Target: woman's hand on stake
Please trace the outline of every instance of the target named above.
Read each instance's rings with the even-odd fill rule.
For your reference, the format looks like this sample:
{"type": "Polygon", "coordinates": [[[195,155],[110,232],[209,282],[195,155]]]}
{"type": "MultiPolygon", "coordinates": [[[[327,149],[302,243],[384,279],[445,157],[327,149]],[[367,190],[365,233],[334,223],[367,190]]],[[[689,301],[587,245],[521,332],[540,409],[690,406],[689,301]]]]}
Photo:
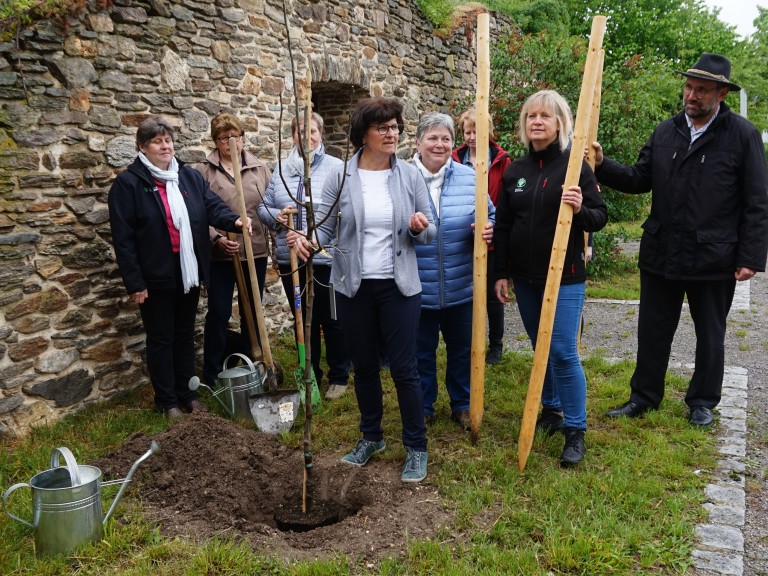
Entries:
{"type": "MultiPolygon", "coordinates": [[[[491,244],[493,237],[493,222],[487,221],[484,229],[482,235],[483,240],[488,244],[491,244]]],[[[475,229],[475,223],[472,223],[471,225],[473,232],[475,229]]]]}

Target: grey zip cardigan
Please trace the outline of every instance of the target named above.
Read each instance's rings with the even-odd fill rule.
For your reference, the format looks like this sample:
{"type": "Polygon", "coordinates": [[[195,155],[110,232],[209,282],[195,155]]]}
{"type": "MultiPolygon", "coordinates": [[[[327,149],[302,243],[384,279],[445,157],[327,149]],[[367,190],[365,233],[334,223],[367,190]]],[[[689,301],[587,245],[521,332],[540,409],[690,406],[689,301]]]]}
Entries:
{"type": "MultiPolygon", "coordinates": [[[[344,165],[335,167],[325,180],[322,192],[322,202],[316,220],[323,223],[318,228],[318,240],[321,246],[327,249],[330,241],[337,235],[337,241],[333,248],[333,260],[331,280],[336,291],[350,298],[354,297],[360,287],[363,256],[365,223],[364,216],[364,204],[358,167],[361,150],[356,153],[348,164],[343,190],[339,190],[344,174],[344,165]],[[326,215],[333,208],[333,215],[326,219],[326,215]]],[[[428,244],[435,236],[436,230],[429,202],[429,196],[426,184],[416,168],[392,155],[391,160],[391,172],[388,179],[393,211],[392,231],[394,264],[394,279],[399,290],[405,296],[412,296],[420,293],[421,289],[414,243],[428,244]],[[409,227],[410,216],[419,211],[429,219],[429,227],[418,234],[414,234],[409,227]]]]}

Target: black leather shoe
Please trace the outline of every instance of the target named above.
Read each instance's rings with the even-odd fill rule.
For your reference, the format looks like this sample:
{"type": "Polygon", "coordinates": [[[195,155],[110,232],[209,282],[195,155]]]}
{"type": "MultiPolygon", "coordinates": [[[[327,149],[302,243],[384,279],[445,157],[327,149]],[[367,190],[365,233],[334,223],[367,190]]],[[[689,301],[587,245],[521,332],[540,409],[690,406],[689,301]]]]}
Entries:
{"type": "Polygon", "coordinates": [[[551,436],[562,430],[563,420],[563,415],[562,411],[547,407],[543,407],[542,411],[535,424],[535,431],[539,431],[547,436],[551,436]]]}
{"type": "Polygon", "coordinates": [[[708,427],[713,424],[714,420],[711,410],[709,408],[701,406],[695,406],[691,408],[689,419],[691,424],[702,427],[708,427]]]}
{"type": "Polygon", "coordinates": [[[635,418],[640,416],[649,411],[655,409],[651,406],[638,404],[632,401],[629,401],[621,406],[610,410],[605,414],[611,418],[616,418],[624,416],[631,418],[635,418]]]}
{"type": "Polygon", "coordinates": [[[561,467],[568,468],[575,466],[581,462],[586,451],[584,442],[585,430],[568,427],[562,429],[565,436],[565,442],[563,451],[560,460],[561,467]]]}

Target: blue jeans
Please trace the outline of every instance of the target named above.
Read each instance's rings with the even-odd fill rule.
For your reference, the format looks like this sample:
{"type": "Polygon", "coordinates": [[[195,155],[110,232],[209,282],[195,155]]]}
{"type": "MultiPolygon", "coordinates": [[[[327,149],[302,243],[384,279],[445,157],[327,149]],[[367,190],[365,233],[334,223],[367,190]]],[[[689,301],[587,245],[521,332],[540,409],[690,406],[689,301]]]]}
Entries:
{"type": "Polygon", "coordinates": [[[393,279],[364,279],[353,299],[337,293],[337,309],[354,369],[354,380],[356,397],[360,413],[360,430],[364,439],[375,442],[382,439],[383,393],[380,376],[379,340],[383,341],[390,364],[390,373],[395,385],[401,418],[403,445],[419,451],[427,451],[426,427],[422,410],[423,400],[416,359],[416,333],[422,294],[406,297],[401,294],[393,279]]]}
{"type": "MultiPolygon", "coordinates": [[[[231,260],[227,261],[216,260],[211,262],[208,286],[208,309],[205,320],[204,335],[204,361],[203,374],[205,383],[212,385],[222,370],[227,351],[227,330],[232,311],[233,294],[236,283],[234,266],[231,260]]],[[[251,357],[251,344],[244,316],[245,307],[239,292],[238,299],[240,314],[240,345],[237,351],[251,357]]],[[[254,259],[256,273],[260,296],[263,296],[267,265],[267,257],[254,259]]],[[[246,261],[240,261],[244,276],[250,299],[250,276],[246,261]]],[[[251,307],[258,338],[258,325],[255,315],[255,309],[251,301],[251,307]]]]}
{"type": "MultiPolygon", "coordinates": [[[[585,283],[560,285],[552,333],[551,344],[542,393],[542,405],[548,408],[562,410],[564,419],[563,426],[586,430],[586,379],[578,352],[578,337],[585,295],[585,283]]],[[[523,324],[535,349],[544,292],[544,287],[524,281],[513,279],[515,293],[523,324]]]]}
{"type": "Polygon", "coordinates": [[[438,390],[436,355],[440,332],[442,332],[446,347],[447,366],[446,367],[445,382],[450,400],[450,408],[453,413],[469,409],[472,329],[472,301],[457,306],[436,310],[421,308],[417,339],[417,356],[419,373],[424,400],[424,413],[431,416],[435,414],[433,405],[437,398],[438,390]]]}

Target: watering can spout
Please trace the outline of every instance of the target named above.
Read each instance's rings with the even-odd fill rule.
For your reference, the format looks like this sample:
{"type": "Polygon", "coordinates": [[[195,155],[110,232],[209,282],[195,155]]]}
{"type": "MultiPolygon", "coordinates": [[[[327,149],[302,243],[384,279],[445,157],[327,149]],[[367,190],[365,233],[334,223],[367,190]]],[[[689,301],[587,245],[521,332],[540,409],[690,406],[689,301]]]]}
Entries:
{"type": "MultiPolygon", "coordinates": [[[[131,480],[136,470],[141,463],[151,456],[160,453],[160,448],[156,441],[153,440],[150,445],[150,449],[134,462],[126,477],[121,482],[121,486],[102,522],[105,526],[122,497],[124,492],[131,480]]],[[[105,486],[108,483],[104,483],[105,486]]]]}
{"type": "Polygon", "coordinates": [[[190,390],[194,391],[201,387],[207,390],[211,395],[220,405],[230,418],[234,418],[234,412],[232,407],[225,404],[219,396],[220,391],[215,391],[207,385],[201,382],[199,376],[194,376],[189,379],[188,386],[190,390]]]}

